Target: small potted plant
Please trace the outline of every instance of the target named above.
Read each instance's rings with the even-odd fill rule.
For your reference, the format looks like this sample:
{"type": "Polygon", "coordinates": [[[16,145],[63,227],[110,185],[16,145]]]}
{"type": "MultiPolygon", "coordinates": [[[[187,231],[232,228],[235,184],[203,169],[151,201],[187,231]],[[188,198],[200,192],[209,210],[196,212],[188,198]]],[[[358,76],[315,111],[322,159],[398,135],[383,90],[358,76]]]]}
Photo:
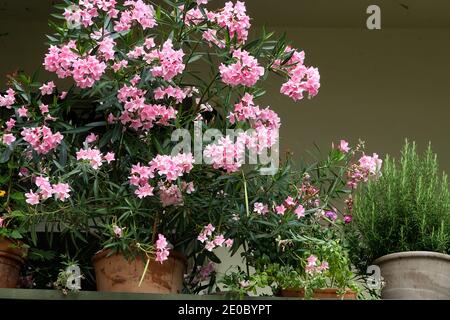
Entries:
{"type": "MultiPolygon", "coordinates": [[[[20,240],[28,235],[30,230],[36,228],[27,223],[29,214],[35,214],[34,210],[29,211],[30,205],[40,197],[31,191],[35,183],[40,184],[48,181],[45,176],[50,168],[57,166],[59,161],[64,161],[64,157],[59,157],[60,151],[65,149],[60,144],[62,139],[60,123],[56,122],[56,118],[63,112],[57,96],[50,97],[54,90],[51,84],[42,84],[23,74],[18,74],[10,77],[10,83],[15,89],[9,88],[4,95],[0,95],[0,111],[1,115],[0,126],[0,240],[0,248],[3,259],[10,259],[8,276],[3,273],[0,277],[0,281],[7,281],[1,285],[15,287],[20,267],[23,263],[27,252],[27,245],[20,240]]],[[[61,188],[65,185],[55,181],[54,188],[47,188],[45,194],[45,200],[54,196],[61,201],[61,188]]],[[[37,238],[32,237],[31,242],[37,238]]],[[[4,269],[5,264],[1,264],[4,269]]]]}
{"type": "MultiPolygon", "coordinates": [[[[243,256],[248,266],[255,269],[255,274],[247,273],[247,278],[234,285],[254,292],[262,284],[272,287],[272,292],[278,295],[311,298],[333,298],[337,299],[356,298],[358,291],[356,276],[353,272],[343,237],[343,225],[351,223],[352,218],[348,211],[348,207],[351,202],[352,187],[361,182],[377,177],[381,163],[377,155],[369,156],[363,154],[363,144],[358,145],[355,149],[350,149],[347,142],[342,141],[339,145],[333,149],[325,160],[316,162],[299,171],[294,171],[288,164],[276,176],[268,178],[254,177],[246,177],[244,193],[245,193],[244,208],[231,223],[231,235],[244,249],[243,256]],[[348,176],[351,170],[359,172],[359,176],[348,176]]],[[[229,287],[234,287],[229,279],[240,278],[228,274],[224,283],[229,287]]]]}
{"type": "Polygon", "coordinates": [[[450,254],[450,196],[446,173],[439,174],[437,158],[430,145],[423,155],[419,155],[416,149],[416,143],[405,142],[400,161],[387,157],[379,180],[371,181],[356,193],[353,210],[353,223],[348,226],[348,236],[351,243],[353,261],[364,273],[368,265],[379,265],[385,285],[382,290],[382,297],[388,299],[450,299],[450,254]]]}

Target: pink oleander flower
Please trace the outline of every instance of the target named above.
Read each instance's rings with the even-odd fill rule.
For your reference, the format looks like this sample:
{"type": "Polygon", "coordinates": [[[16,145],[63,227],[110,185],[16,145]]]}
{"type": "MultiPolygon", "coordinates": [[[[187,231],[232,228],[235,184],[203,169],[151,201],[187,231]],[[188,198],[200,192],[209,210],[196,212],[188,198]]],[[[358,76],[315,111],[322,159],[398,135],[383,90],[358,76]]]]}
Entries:
{"type": "Polygon", "coordinates": [[[0,217],[0,228],[4,227],[4,223],[5,219],[2,217],[0,217]]]}
{"type": "Polygon", "coordinates": [[[339,150],[344,153],[348,153],[350,150],[349,143],[345,140],[340,140],[340,143],[338,147],[337,146],[338,150],[339,150]]]}
{"type": "Polygon", "coordinates": [[[308,93],[309,97],[313,97],[317,94],[320,87],[320,76],[319,72],[317,68],[310,67],[308,68],[302,65],[295,69],[287,82],[282,85],[280,92],[288,96],[295,101],[303,99],[305,91],[308,93]]]}
{"type": "Polygon", "coordinates": [[[231,1],[226,3],[224,8],[220,10],[215,14],[210,14],[209,18],[214,21],[222,28],[229,31],[230,35],[230,38],[232,38],[236,35],[237,39],[239,43],[244,43],[247,39],[248,35],[248,31],[251,25],[249,16],[246,15],[246,11],[245,2],[237,1],[234,5],[231,1]]]}
{"type": "Polygon", "coordinates": [[[155,261],[162,263],[166,260],[168,259],[169,253],[169,245],[166,239],[163,234],[158,234],[158,239],[156,242],[156,257],[155,261]]]}
{"type": "Polygon", "coordinates": [[[216,143],[210,144],[205,148],[203,153],[207,164],[212,164],[215,169],[224,169],[227,173],[237,172],[242,165],[244,161],[245,151],[245,144],[242,140],[238,140],[235,144],[228,136],[222,137],[216,143]]]}
{"type": "Polygon", "coordinates": [[[268,213],[269,212],[268,205],[260,202],[255,202],[254,205],[254,212],[259,214],[264,215],[268,213]]]}
{"type": "Polygon", "coordinates": [[[4,134],[2,138],[2,142],[6,145],[10,146],[15,140],[16,142],[16,139],[14,135],[9,133],[10,134],[4,134]]]}
{"type": "Polygon", "coordinates": [[[40,89],[42,95],[51,95],[56,87],[53,81],[51,81],[47,83],[42,85],[39,89],[40,89]]]}
{"type": "Polygon", "coordinates": [[[184,53],[182,49],[174,50],[173,47],[172,40],[168,39],[163,45],[161,50],[157,49],[154,50],[148,54],[145,55],[145,59],[147,63],[152,64],[156,61],[156,65],[151,68],[152,75],[155,77],[162,77],[164,80],[169,81],[173,79],[177,75],[182,73],[185,69],[185,65],[183,62],[184,53]]]}
{"type": "Polygon", "coordinates": [[[103,158],[106,162],[107,161],[108,164],[113,161],[115,161],[115,156],[114,152],[110,152],[106,153],[103,157],[103,158]]]}
{"type": "Polygon", "coordinates": [[[196,25],[200,24],[201,22],[205,20],[205,18],[199,8],[193,8],[186,12],[186,15],[184,19],[187,26],[196,25]]]}
{"type": "Polygon", "coordinates": [[[85,143],[90,144],[98,140],[99,136],[93,133],[91,133],[86,137],[85,142],[85,143]]]}
{"type": "Polygon", "coordinates": [[[234,241],[232,239],[229,239],[225,240],[225,245],[227,248],[231,248],[233,245],[234,241]]]}
{"type": "Polygon", "coordinates": [[[224,244],[225,240],[226,240],[222,234],[215,236],[213,241],[215,245],[220,247],[224,244]]]}
{"type": "Polygon", "coordinates": [[[196,0],[198,6],[202,5],[203,4],[207,4],[208,2],[208,0],[196,0]]]}
{"type": "Polygon", "coordinates": [[[74,79],[76,83],[79,88],[89,88],[93,86],[95,82],[99,80],[105,71],[106,67],[105,63],[100,61],[94,56],[89,56],[81,58],[74,61],[72,66],[73,68],[72,74],[74,79]]]}
{"type": "Polygon", "coordinates": [[[39,204],[40,200],[40,198],[39,194],[34,193],[31,189],[29,193],[25,193],[26,201],[27,203],[31,205],[35,205],[39,204]]]}
{"type": "Polygon", "coordinates": [[[208,238],[208,236],[204,233],[200,233],[198,237],[197,236],[197,240],[201,242],[202,243],[204,243],[208,238]]]}
{"type": "Polygon", "coordinates": [[[24,128],[21,133],[25,141],[30,144],[31,147],[39,154],[46,154],[53,150],[60,144],[63,139],[62,134],[58,132],[52,133],[51,129],[45,126],[41,126],[43,127],[24,128]]]}
{"type": "Polygon", "coordinates": [[[123,233],[123,228],[118,227],[120,226],[114,225],[113,226],[113,231],[116,237],[121,238],[123,233]]]}
{"type": "Polygon", "coordinates": [[[13,129],[16,123],[16,120],[12,118],[11,118],[7,121],[6,122],[6,131],[9,132],[13,129]]]}
{"type": "Polygon", "coordinates": [[[66,183],[57,183],[59,184],[54,184],[52,187],[53,193],[56,197],[57,199],[61,201],[65,201],[66,199],[70,198],[70,186],[66,183]]]}
{"type": "Polygon", "coordinates": [[[282,204],[275,207],[275,212],[279,215],[284,215],[286,210],[286,207],[282,204]]]}
{"type": "Polygon", "coordinates": [[[149,131],[155,124],[165,126],[169,125],[169,121],[176,118],[177,111],[174,108],[161,105],[151,105],[145,103],[145,91],[138,89],[133,86],[124,85],[118,92],[117,96],[120,102],[124,103],[124,110],[119,118],[119,119],[123,125],[128,125],[135,130],[149,131]]]}
{"type": "Polygon", "coordinates": [[[177,103],[181,103],[187,96],[187,92],[184,90],[178,87],[169,86],[166,88],[159,87],[154,90],[154,96],[156,100],[160,100],[166,98],[164,97],[170,98],[174,98],[177,103]]]}
{"type": "Polygon", "coordinates": [[[48,105],[42,104],[41,105],[40,103],[39,108],[42,114],[45,114],[49,112],[49,110],[48,105]]]}
{"type": "Polygon", "coordinates": [[[151,172],[158,173],[159,176],[165,176],[168,181],[174,181],[185,174],[190,172],[192,170],[194,161],[192,153],[186,154],[181,153],[175,156],[162,155],[158,155],[153,159],[149,163],[151,172]]]}
{"type": "Polygon", "coordinates": [[[88,160],[91,167],[96,170],[102,165],[102,156],[100,150],[99,150],[95,148],[89,148],[85,149],[80,149],[80,150],[76,152],[76,156],[77,160],[88,160]]]}
{"type": "Polygon", "coordinates": [[[153,196],[154,187],[147,183],[138,187],[138,189],[136,189],[135,193],[137,196],[137,197],[141,199],[149,196],[153,196]]]}
{"type": "Polygon", "coordinates": [[[289,196],[285,199],[284,204],[288,207],[292,207],[296,205],[296,201],[290,196],[289,196]]]}
{"type": "Polygon", "coordinates": [[[186,192],[187,194],[191,194],[196,191],[195,190],[194,183],[192,182],[187,183],[186,181],[182,181],[181,186],[182,191],[186,192]]]}
{"type": "Polygon", "coordinates": [[[294,211],[294,212],[297,216],[298,219],[299,217],[299,219],[305,216],[305,208],[301,205],[299,205],[294,211]]]}
{"type": "Polygon", "coordinates": [[[202,33],[202,38],[208,42],[210,47],[212,47],[212,44],[216,45],[218,47],[223,49],[226,45],[224,41],[220,40],[217,35],[217,30],[213,29],[208,29],[202,33]]]}
{"type": "Polygon", "coordinates": [[[149,37],[145,39],[144,43],[144,47],[148,50],[156,46],[155,42],[153,37],[149,37]]]}
{"type": "Polygon", "coordinates": [[[69,92],[64,91],[62,92],[61,93],[59,97],[61,100],[64,100],[66,97],[68,93],[69,92]]]}
{"type": "Polygon", "coordinates": [[[203,231],[206,235],[211,236],[214,231],[215,231],[215,227],[211,224],[208,224],[208,225],[204,227],[203,231]]]}
{"type": "Polygon", "coordinates": [[[19,117],[27,117],[28,119],[29,115],[28,110],[25,106],[20,107],[22,108],[17,109],[17,110],[19,117]]]}
{"type": "Polygon", "coordinates": [[[64,78],[68,77],[72,75],[73,65],[75,61],[79,58],[79,55],[72,50],[76,50],[76,43],[73,39],[60,48],[56,46],[51,45],[48,52],[45,56],[44,62],[45,70],[56,73],[59,78],[64,78]]]}
{"type": "Polygon", "coordinates": [[[316,256],[312,255],[311,255],[306,259],[307,261],[307,266],[311,267],[315,267],[316,265],[317,260],[318,260],[316,256]]]}
{"type": "Polygon", "coordinates": [[[35,178],[35,183],[36,185],[39,189],[39,193],[42,199],[44,200],[49,198],[54,194],[54,190],[52,185],[50,182],[48,177],[45,177],[39,176],[35,178]]]}
{"type": "Polygon", "coordinates": [[[213,241],[206,241],[205,245],[205,249],[211,252],[216,246],[213,241]]]}
{"type": "Polygon", "coordinates": [[[161,203],[163,207],[172,206],[181,206],[185,203],[183,201],[183,197],[180,189],[177,185],[173,184],[168,187],[161,183],[159,186],[159,195],[161,203]]]}
{"type": "Polygon", "coordinates": [[[133,22],[135,21],[141,25],[144,30],[146,29],[156,27],[157,23],[154,16],[155,11],[152,5],[145,4],[142,0],[129,0],[124,2],[124,6],[130,7],[129,9],[121,12],[120,19],[115,23],[114,30],[118,32],[130,30],[133,22]]]}
{"type": "Polygon", "coordinates": [[[6,94],[4,95],[0,95],[0,107],[6,107],[7,109],[11,109],[11,106],[16,102],[15,97],[15,92],[13,89],[9,88],[6,92],[6,94]]]}
{"type": "Polygon", "coordinates": [[[374,152],[373,156],[369,156],[365,155],[360,158],[357,164],[353,164],[349,169],[346,176],[350,179],[346,184],[353,189],[356,189],[357,185],[361,182],[367,182],[371,178],[378,178],[381,174],[382,160],[378,158],[378,155],[374,152]]]}
{"type": "Polygon", "coordinates": [[[116,43],[111,37],[107,36],[103,38],[103,40],[98,43],[99,47],[98,51],[103,59],[105,61],[114,60],[115,50],[114,52],[114,47],[116,43]]]}
{"type": "Polygon", "coordinates": [[[120,70],[124,68],[128,65],[128,61],[126,60],[120,60],[120,61],[113,64],[112,68],[114,72],[118,72],[120,70]]]}
{"type": "Polygon", "coordinates": [[[259,78],[264,75],[264,68],[259,65],[257,60],[254,57],[250,56],[248,52],[240,49],[234,51],[232,56],[237,61],[228,65],[221,64],[219,68],[221,78],[224,83],[229,85],[233,87],[235,86],[242,85],[247,87],[251,87],[255,85],[259,78]]]}

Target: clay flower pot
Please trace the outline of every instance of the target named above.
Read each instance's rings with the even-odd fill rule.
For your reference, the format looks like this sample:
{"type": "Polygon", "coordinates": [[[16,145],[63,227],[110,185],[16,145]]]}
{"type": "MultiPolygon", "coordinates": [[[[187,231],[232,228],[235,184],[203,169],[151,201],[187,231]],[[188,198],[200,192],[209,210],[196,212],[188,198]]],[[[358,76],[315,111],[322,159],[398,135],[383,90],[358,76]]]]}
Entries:
{"type": "Polygon", "coordinates": [[[450,255],[440,253],[423,251],[412,251],[389,254],[381,257],[374,261],[374,264],[379,266],[381,271],[381,276],[385,284],[381,293],[383,299],[450,299],[450,255]]]}
{"type": "Polygon", "coordinates": [[[14,241],[6,238],[0,237],[0,288],[16,288],[18,284],[19,280],[21,267],[24,265],[27,250],[20,241],[14,241]]]}
{"type": "MultiPolygon", "coordinates": [[[[327,288],[325,289],[315,289],[313,295],[312,299],[325,300],[357,300],[357,293],[349,289],[342,295],[338,294],[339,289],[335,288],[327,288]]],[[[302,288],[298,289],[282,289],[280,293],[281,297],[293,297],[304,298],[305,294],[305,290],[302,288]]]]}
{"type": "Polygon", "coordinates": [[[162,263],[151,260],[141,286],[139,288],[139,282],[144,271],[146,262],[138,257],[134,259],[128,260],[121,254],[115,254],[108,256],[111,250],[102,250],[93,257],[93,263],[95,271],[97,287],[97,291],[114,292],[151,293],[169,294],[170,293],[181,293],[183,286],[183,278],[187,265],[187,261],[184,255],[178,252],[170,252],[168,259],[162,263]]]}

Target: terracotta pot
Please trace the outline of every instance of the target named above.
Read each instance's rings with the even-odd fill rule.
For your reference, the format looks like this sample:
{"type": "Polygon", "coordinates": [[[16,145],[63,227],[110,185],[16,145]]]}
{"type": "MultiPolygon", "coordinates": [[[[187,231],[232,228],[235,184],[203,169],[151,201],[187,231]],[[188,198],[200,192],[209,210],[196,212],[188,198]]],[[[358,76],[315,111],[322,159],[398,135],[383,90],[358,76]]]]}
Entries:
{"type": "Polygon", "coordinates": [[[16,288],[18,284],[20,275],[20,270],[24,263],[24,258],[26,257],[27,251],[23,246],[23,244],[19,241],[14,241],[4,238],[0,237],[0,288],[16,288]]]}
{"type": "Polygon", "coordinates": [[[169,258],[162,264],[153,260],[150,261],[145,277],[139,288],[139,283],[145,268],[145,261],[138,257],[129,261],[121,254],[115,254],[108,256],[110,250],[102,250],[93,257],[93,263],[95,271],[97,287],[97,291],[116,292],[123,292],[156,293],[164,294],[173,293],[181,293],[183,286],[183,278],[187,264],[187,260],[183,254],[176,252],[170,252],[169,258]]]}
{"type": "MultiPolygon", "coordinates": [[[[325,300],[325,299],[332,300],[357,300],[357,293],[349,289],[342,295],[338,295],[339,289],[335,288],[327,288],[325,289],[315,289],[313,295],[312,299],[325,300]]],[[[305,290],[302,288],[298,289],[282,289],[280,293],[281,297],[295,297],[304,298],[305,294],[305,290]]]]}
{"type": "Polygon", "coordinates": [[[381,294],[383,299],[450,299],[450,255],[432,252],[422,251],[412,251],[389,254],[374,260],[374,264],[380,266],[381,276],[385,283],[381,294]]]}

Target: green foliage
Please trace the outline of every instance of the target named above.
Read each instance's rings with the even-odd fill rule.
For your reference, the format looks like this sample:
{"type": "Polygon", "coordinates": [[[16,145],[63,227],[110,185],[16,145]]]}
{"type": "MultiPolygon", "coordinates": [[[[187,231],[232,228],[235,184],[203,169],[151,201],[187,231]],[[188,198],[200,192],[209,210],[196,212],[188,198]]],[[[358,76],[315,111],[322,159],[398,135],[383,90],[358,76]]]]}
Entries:
{"type": "Polygon", "coordinates": [[[354,207],[354,220],[349,232],[349,241],[351,245],[353,258],[359,267],[363,270],[377,258],[390,253],[405,251],[434,251],[444,253],[450,253],[450,196],[447,175],[439,173],[437,157],[432,151],[431,146],[420,156],[416,149],[416,143],[405,142],[400,161],[387,157],[382,172],[382,176],[377,180],[371,181],[359,190],[355,198],[354,207]]]}

